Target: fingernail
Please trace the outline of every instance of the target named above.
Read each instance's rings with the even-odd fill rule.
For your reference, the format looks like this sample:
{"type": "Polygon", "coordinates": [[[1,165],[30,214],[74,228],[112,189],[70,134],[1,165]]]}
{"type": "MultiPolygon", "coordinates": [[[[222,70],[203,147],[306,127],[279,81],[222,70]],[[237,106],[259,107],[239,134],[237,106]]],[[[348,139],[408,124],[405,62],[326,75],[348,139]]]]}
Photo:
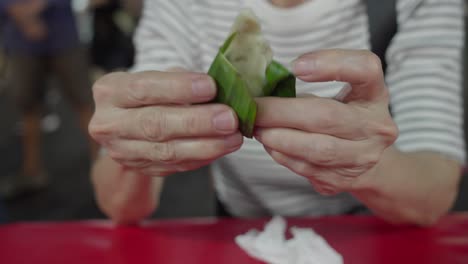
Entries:
{"type": "Polygon", "coordinates": [[[216,88],[214,82],[209,78],[199,78],[192,83],[192,89],[194,96],[201,98],[213,97],[214,96],[216,92],[216,88]]]}
{"type": "Polygon", "coordinates": [[[311,73],[315,68],[316,65],[315,60],[311,59],[298,59],[292,62],[292,68],[295,75],[298,76],[306,75],[311,74],[311,73]]]}
{"type": "Polygon", "coordinates": [[[216,115],[213,119],[213,124],[216,129],[223,131],[233,131],[236,127],[236,120],[234,115],[232,111],[225,111],[216,115]]]}
{"type": "Polygon", "coordinates": [[[227,149],[231,149],[235,147],[238,147],[242,142],[242,135],[238,133],[236,133],[236,134],[225,137],[224,141],[226,150],[227,149]]]}

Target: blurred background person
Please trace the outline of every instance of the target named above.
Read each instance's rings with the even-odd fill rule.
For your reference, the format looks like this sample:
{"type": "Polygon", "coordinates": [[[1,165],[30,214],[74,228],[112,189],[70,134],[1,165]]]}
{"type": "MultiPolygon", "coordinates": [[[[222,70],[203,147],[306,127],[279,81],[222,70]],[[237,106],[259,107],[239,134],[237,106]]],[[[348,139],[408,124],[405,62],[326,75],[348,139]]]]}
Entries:
{"type": "MultiPolygon", "coordinates": [[[[21,168],[17,175],[6,177],[0,185],[0,192],[4,197],[9,198],[28,191],[44,188],[48,182],[48,175],[42,163],[41,154],[41,133],[40,126],[43,95],[46,91],[49,74],[53,73],[59,81],[59,87],[73,108],[78,114],[80,128],[85,132],[93,110],[86,56],[80,44],[75,20],[69,0],[0,0],[0,11],[5,19],[3,37],[8,60],[8,71],[7,75],[9,86],[21,115],[24,127],[22,139],[23,155],[21,168]]],[[[89,147],[92,159],[95,155],[96,145],[89,139],[89,147]]]]}
{"type": "Polygon", "coordinates": [[[133,65],[134,49],[132,38],[139,16],[139,9],[141,6],[141,1],[135,1],[127,0],[123,1],[115,0],[109,0],[100,5],[95,5],[93,11],[93,21],[92,25],[94,34],[90,44],[90,53],[92,60],[93,70],[92,72],[94,80],[106,73],[118,70],[125,70],[129,68],[133,65]]]}
{"type": "Polygon", "coordinates": [[[0,201],[0,224],[5,223],[7,220],[6,211],[4,205],[2,201],[0,201]]]}

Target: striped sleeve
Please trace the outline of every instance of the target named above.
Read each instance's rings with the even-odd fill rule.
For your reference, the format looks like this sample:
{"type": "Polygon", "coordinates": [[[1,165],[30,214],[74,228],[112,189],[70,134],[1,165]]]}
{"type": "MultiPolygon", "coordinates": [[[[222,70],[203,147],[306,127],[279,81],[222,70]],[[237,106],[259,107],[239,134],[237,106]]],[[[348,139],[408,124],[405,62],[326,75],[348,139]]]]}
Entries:
{"type": "Polygon", "coordinates": [[[464,5],[462,0],[399,0],[397,7],[399,15],[398,20],[399,32],[390,45],[387,55],[388,66],[387,81],[390,92],[392,111],[400,132],[396,145],[400,150],[408,152],[419,151],[431,151],[440,153],[464,163],[465,159],[465,146],[463,130],[462,55],[464,39],[464,5]]]}
{"type": "Polygon", "coordinates": [[[172,67],[182,67],[191,70],[195,69],[195,58],[197,53],[196,36],[193,29],[194,25],[191,22],[191,14],[190,9],[191,5],[191,1],[187,0],[167,1],[169,0],[145,0],[144,3],[143,15],[135,35],[134,41],[136,49],[136,56],[134,65],[131,71],[160,70],[165,70],[172,67]]]}

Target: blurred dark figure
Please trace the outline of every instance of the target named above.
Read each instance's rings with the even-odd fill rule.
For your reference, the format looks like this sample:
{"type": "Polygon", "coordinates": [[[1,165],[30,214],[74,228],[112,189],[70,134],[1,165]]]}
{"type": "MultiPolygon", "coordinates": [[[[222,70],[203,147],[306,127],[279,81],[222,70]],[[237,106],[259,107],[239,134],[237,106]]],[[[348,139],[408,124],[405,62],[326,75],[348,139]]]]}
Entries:
{"type": "Polygon", "coordinates": [[[6,210],[4,206],[3,201],[0,200],[0,224],[6,223],[7,221],[7,219],[6,210]]]}
{"type": "MultiPolygon", "coordinates": [[[[48,177],[40,156],[41,136],[40,124],[43,98],[47,87],[47,79],[51,73],[56,76],[60,84],[61,91],[74,109],[78,113],[80,126],[87,135],[87,127],[93,111],[90,80],[88,74],[88,67],[85,52],[80,46],[75,20],[71,7],[70,0],[0,0],[0,15],[5,19],[3,37],[8,60],[8,71],[7,75],[11,90],[21,114],[24,125],[23,142],[23,160],[20,172],[12,177],[7,177],[5,182],[0,183],[0,193],[8,199],[28,191],[44,188],[48,182],[48,177]]],[[[91,158],[95,158],[96,146],[90,139],[91,158]]]]}
{"type": "Polygon", "coordinates": [[[135,26],[141,11],[141,0],[106,0],[107,3],[94,8],[94,23],[93,21],[94,36],[91,45],[91,55],[94,65],[98,67],[105,72],[110,72],[119,69],[127,69],[133,65],[134,51],[133,43],[132,39],[135,26]]]}

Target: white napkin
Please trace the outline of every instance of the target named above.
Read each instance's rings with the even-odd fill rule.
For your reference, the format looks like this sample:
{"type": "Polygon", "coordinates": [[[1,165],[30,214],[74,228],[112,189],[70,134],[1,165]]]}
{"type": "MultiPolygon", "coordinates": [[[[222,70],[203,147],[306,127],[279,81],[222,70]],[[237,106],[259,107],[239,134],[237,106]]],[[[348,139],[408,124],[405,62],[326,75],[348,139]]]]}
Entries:
{"type": "Polygon", "coordinates": [[[235,239],[236,243],[249,255],[255,258],[271,264],[343,264],[343,257],[338,253],[319,235],[310,228],[304,228],[292,227],[291,232],[294,237],[286,241],[285,234],[287,225],[284,218],[276,216],[271,221],[267,223],[263,231],[251,230],[244,234],[238,235],[235,239]]]}

